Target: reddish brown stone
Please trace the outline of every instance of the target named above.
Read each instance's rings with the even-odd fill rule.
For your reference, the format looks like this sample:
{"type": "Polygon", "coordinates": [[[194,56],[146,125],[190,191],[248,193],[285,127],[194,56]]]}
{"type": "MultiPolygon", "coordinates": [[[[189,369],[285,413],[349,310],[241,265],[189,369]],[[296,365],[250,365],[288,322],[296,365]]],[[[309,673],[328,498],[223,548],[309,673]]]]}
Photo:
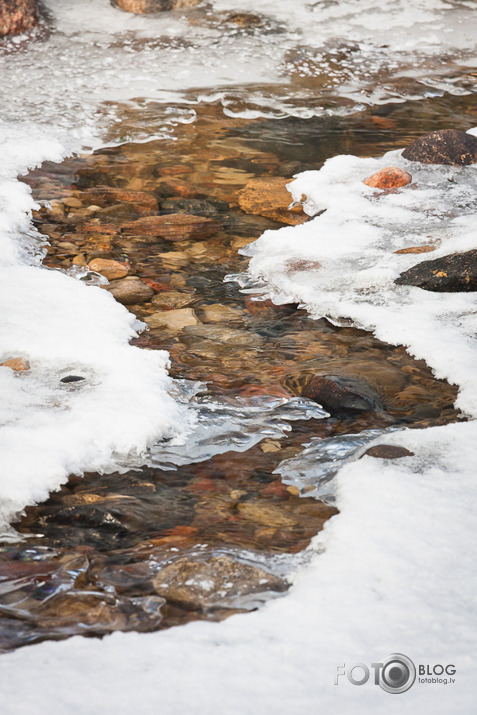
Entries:
{"type": "Polygon", "coordinates": [[[30,369],[30,365],[28,361],[23,358],[12,358],[0,364],[0,367],[8,367],[15,371],[27,371],[30,369]]]}
{"type": "Polygon", "coordinates": [[[157,216],[144,217],[122,225],[123,230],[138,235],[142,235],[157,236],[169,241],[180,241],[194,239],[205,239],[217,233],[222,227],[220,223],[211,219],[199,216],[195,216],[188,214],[179,213],[157,216]]]}
{"type": "Polygon", "coordinates": [[[382,189],[390,189],[399,188],[409,184],[412,182],[412,177],[408,172],[396,167],[387,167],[380,170],[371,176],[365,179],[363,183],[370,187],[382,189]]]}
{"type": "Polygon", "coordinates": [[[11,35],[15,35],[25,31],[31,28],[36,24],[38,19],[37,15],[36,0],[0,0],[0,36],[11,35]]]}
{"type": "Polygon", "coordinates": [[[83,192],[81,196],[84,204],[89,203],[103,208],[120,203],[126,203],[131,205],[137,213],[149,214],[157,212],[158,208],[158,203],[156,197],[148,192],[107,187],[98,187],[83,192]]]}
{"type": "Polygon", "coordinates": [[[430,252],[436,250],[436,246],[428,245],[412,247],[398,250],[393,253],[397,254],[418,254],[430,252]]]}

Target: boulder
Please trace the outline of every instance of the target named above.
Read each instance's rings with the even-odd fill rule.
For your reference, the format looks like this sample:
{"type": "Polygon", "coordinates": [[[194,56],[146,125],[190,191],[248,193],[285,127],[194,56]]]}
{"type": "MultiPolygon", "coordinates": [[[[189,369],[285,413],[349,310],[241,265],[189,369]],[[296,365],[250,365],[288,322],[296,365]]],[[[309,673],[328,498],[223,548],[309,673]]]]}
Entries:
{"type": "Polygon", "coordinates": [[[403,151],[402,155],[405,159],[426,164],[467,165],[477,162],[477,137],[464,132],[451,129],[445,129],[432,132],[417,139],[403,151]]]}
{"type": "Polygon", "coordinates": [[[477,250],[474,249],[463,253],[457,253],[432,260],[422,262],[400,274],[395,283],[399,285],[410,285],[436,292],[467,292],[477,290],[477,250]]]}
{"type": "Polygon", "coordinates": [[[38,18],[37,13],[36,0],[1,0],[0,5],[0,36],[19,34],[33,27],[37,22],[38,18]]]}

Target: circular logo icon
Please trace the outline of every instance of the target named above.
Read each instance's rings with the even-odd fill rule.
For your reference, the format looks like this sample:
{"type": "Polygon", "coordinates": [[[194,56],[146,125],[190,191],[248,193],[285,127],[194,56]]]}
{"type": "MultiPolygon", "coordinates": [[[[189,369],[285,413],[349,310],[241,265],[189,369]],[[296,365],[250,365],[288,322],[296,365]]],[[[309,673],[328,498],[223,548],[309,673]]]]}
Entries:
{"type": "Polygon", "coordinates": [[[411,688],[414,683],[416,676],[416,669],[414,663],[407,656],[396,653],[387,656],[381,660],[383,665],[379,675],[379,684],[386,692],[398,694],[405,692],[411,688]]]}

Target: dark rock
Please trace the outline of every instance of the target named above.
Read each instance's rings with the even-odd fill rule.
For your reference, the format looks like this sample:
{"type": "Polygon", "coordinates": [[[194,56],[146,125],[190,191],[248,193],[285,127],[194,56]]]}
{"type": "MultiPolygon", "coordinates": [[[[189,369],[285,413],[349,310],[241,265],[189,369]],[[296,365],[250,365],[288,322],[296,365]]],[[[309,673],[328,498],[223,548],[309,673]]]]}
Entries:
{"type": "Polygon", "coordinates": [[[161,211],[164,213],[184,213],[209,218],[215,217],[218,214],[226,213],[229,209],[229,203],[222,201],[215,201],[191,198],[184,198],[169,198],[161,201],[161,211]]]}
{"type": "Polygon", "coordinates": [[[31,28],[36,24],[38,19],[37,14],[36,0],[0,0],[0,36],[11,35],[15,35],[31,28]]]}
{"type": "Polygon", "coordinates": [[[81,376],[71,375],[61,378],[60,382],[65,383],[71,383],[76,382],[83,381],[85,378],[81,376]]]}
{"type": "Polygon", "coordinates": [[[401,446],[380,444],[371,447],[360,457],[367,456],[383,459],[396,459],[414,455],[414,453],[401,446]]]}
{"type": "Polygon", "coordinates": [[[467,165],[477,162],[477,137],[471,135],[464,132],[451,129],[446,129],[429,133],[417,139],[403,151],[402,156],[408,160],[428,164],[467,165]]]}
{"type": "Polygon", "coordinates": [[[424,261],[403,272],[394,282],[399,285],[410,285],[437,292],[467,292],[477,290],[477,249],[461,253],[457,253],[428,261],[424,261]]]}
{"type": "Polygon", "coordinates": [[[344,416],[357,413],[384,409],[383,405],[379,396],[366,381],[342,376],[314,376],[304,386],[301,394],[306,397],[318,403],[333,416],[344,416]]]}

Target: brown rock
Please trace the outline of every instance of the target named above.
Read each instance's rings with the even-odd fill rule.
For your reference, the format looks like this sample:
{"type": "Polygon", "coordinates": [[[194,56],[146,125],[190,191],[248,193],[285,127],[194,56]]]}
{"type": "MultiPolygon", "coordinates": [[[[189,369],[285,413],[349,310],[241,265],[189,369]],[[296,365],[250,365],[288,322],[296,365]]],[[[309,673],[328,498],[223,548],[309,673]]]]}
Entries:
{"type": "Polygon", "coordinates": [[[111,293],[117,301],[125,305],[131,305],[145,302],[150,300],[154,294],[154,290],[148,286],[136,277],[129,277],[119,280],[113,280],[105,289],[111,293]]]}
{"type": "Polygon", "coordinates": [[[464,132],[451,129],[446,129],[429,133],[417,139],[403,151],[402,155],[405,159],[426,164],[467,165],[477,162],[477,137],[464,132]]]}
{"type": "Polygon", "coordinates": [[[332,415],[343,415],[354,414],[383,408],[379,395],[363,380],[338,376],[314,376],[305,385],[302,390],[302,395],[316,402],[332,415]]]}
{"type": "Polygon", "coordinates": [[[181,331],[185,326],[197,325],[199,321],[193,310],[190,308],[184,308],[182,309],[168,310],[155,313],[149,316],[145,319],[151,329],[158,328],[164,328],[176,331],[181,331]]]}
{"type": "Polygon", "coordinates": [[[177,309],[187,307],[195,300],[196,296],[194,292],[168,291],[160,291],[152,300],[152,305],[156,308],[163,310],[173,308],[177,309]]]}
{"type": "Polygon", "coordinates": [[[78,209],[83,207],[83,203],[79,199],[72,196],[66,198],[62,200],[63,205],[69,208],[78,209]]]}
{"type": "Polygon", "coordinates": [[[186,557],[180,558],[161,569],[153,582],[155,590],[163,598],[186,609],[204,611],[222,605],[232,604],[234,600],[250,594],[268,591],[284,591],[288,587],[283,580],[259,567],[244,563],[227,556],[216,556],[205,561],[186,557]]]}
{"type": "Polygon", "coordinates": [[[36,0],[0,0],[0,36],[20,34],[36,25],[38,19],[37,15],[36,0]]]}
{"type": "Polygon", "coordinates": [[[392,189],[402,187],[411,183],[412,181],[412,177],[408,172],[396,167],[387,167],[380,170],[371,176],[365,179],[363,183],[370,187],[382,189],[392,189]]]}
{"type": "Polygon", "coordinates": [[[239,207],[246,213],[271,218],[286,224],[295,225],[303,223],[308,217],[300,206],[289,209],[292,199],[291,195],[286,188],[288,180],[278,177],[272,178],[263,177],[251,179],[238,194],[239,207]]]}
{"type": "Polygon", "coordinates": [[[123,230],[140,235],[157,236],[169,241],[178,241],[207,238],[213,235],[222,228],[221,224],[217,221],[204,217],[181,213],[146,217],[122,225],[123,230]]]}
{"type": "Polygon", "coordinates": [[[418,254],[430,252],[436,250],[436,246],[428,245],[412,247],[398,250],[393,253],[397,254],[418,254]]]}
{"type": "Polygon", "coordinates": [[[114,4],[120,9],[137,14],[145,14],[165,11],[178,9],[182,9],[194,7],[200,4],[201,0],[114,0],[114,4]]]}
{"type": "Polygon", "coordinates": [[[157,212],[158,208],[158,202],[154,195],[144,191],[138,191],[106,187],[95,187],[84,192],[83,195],[84,200],[102,208],[113,206],[116,204],[124,203],[128,204],[139,214],[148,214],[157,212]]]}
{"type": "Polygon", "coordinates": [[[468,292],[477,290],[477,249],[465,252],[452,254],[430,261],[424,261],[403,272],[395,282],[399,285],[410,285],[437,292],[468,292]]]}
{"type": "Polygon", "coordinates": [[[388,459],[395,459],[414,455],[414,453],[401,446],[380,444],[369,448],[361,457],[366,456],[370,456],[375,458],[388,459]]]}
{"type": "Polygon", "coordinates": [[[22,358],[12,358],[0,364],[0,367],[8,367],[15,371],[28,371],[30,368],[30,363],[26,359],[22,358]]]}
{"type": "Polygon", "coordinates": [[[95,258],[89,262],[88,266],[91,270],[99,273],[109,280],[114,280],[124,278],[128,273],[128,267],[124,264],[118,261],[100,258],[95,258]]]}

